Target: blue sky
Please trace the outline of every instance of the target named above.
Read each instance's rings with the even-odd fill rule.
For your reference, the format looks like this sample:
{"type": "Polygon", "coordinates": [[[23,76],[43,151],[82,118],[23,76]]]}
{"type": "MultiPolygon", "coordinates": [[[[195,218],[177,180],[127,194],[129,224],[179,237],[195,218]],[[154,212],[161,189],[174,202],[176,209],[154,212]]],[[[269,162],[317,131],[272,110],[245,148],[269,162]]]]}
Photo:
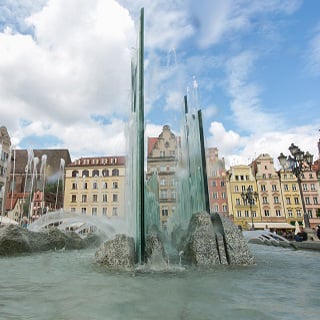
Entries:
{"type": "Polygon", "coordinates": [[[140,7],[145,7],[145,102],[146,136],[158,136],[164,124],[169,124],[175,133],[179,134],[184,95],[188,95],[191,109],[203,111],[206,146],[218,147],[220,156],[225,158],[227,165],[246,164],[261,153],[268,153],[275,158],[282,152],[287,153],[289,145],[293,142],[318,157],[317,142],[320,136],[320,2],[316,0],[218,0],[171,0],[136,1],[124,0],[67,0],[19,0],[15,1],[1,0],[0,5],[0,125],[6,125],[15,148],[68,148],[73,159],[84,156],[125,154],[126,150],[127,119],[130,108],[130,62],[136,48],[137,26],[140,7]]]}

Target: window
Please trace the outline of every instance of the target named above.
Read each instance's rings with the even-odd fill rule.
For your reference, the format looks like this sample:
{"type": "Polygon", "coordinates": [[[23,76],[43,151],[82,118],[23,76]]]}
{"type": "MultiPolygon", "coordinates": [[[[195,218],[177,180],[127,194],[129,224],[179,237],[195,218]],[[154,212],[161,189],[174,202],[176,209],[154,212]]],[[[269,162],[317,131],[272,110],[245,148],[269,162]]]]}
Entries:
{"type": "Polygon", "coordinates": [[[243,185],[241,186],[241,190],[245,192],[246,191],[246,187],[247,186],[243,185]]]}
{"type": "Polygon", "coordinates": [[[72,195],[72,199],[71,202],[76,202],[76,195],[72,195]]]}
{"type": "Polygon", "coordinates": [[[240,191],[239,190],[238,186],[235,186],[234,191],[236,192],[240,191]]]}
{"type": "Polygon", "coordinates": [[[103,182],[102,187],[103,189],[107,189],[107,182],[103,182]]]}
{"type": "Polygon", "coordinates": [[[93,189],[97,189],[98,187],[98,186],[97,182],[93,182],[93,189]]]}
{"type": "Polygon", "coordinates": [[[316,191],[315,184],[311,184],[311,191],[316,191]]]}
{"type": "Polygon", "coordinates": [[[297,204],[299,204],[299,198],[297,197],[294,198],[294,203],[297,204]]]}
{"type": "Polygon", "coordinates": [[[109,170],[108,169],[104,169],[102,172],[103,177],[105,177],[109,176],[109,170]]]}
{"type": "Polygon", "coordinates": [[[262,177],[264,179],[266,179],[266,174],[263,174],[262,177]]]}
{"type": "Polygon", "coordinates": [[[318,198],[317,197],[313,197],[313,202],[316,206],[318,203],[318,198]]]}
{"type": "Polygon", "coordinates": [[[113,202],[118,202],[118,194],[113,194],[113,202]]]}
{"type": "Polygon", "coordinates": [[[118,208],[117,207],[113,207],[112,210],[112,216],[118,216],[118,208]]]}
{"type": "Polygon", "coordinates": [[[165,151],[160,151],[160,157],[163,157],[161,158],[165,157],[165,151]]]}
{"type": "Polygon", "coordinates": [[[298,209],[296,212],[297,212],[297,217],[301,217],[302,215],[301,214],[301,210],[298,209]]]}
{"type": "Polygon", "coordinates": [[[285,191],[289,191],[288,185],[286,184],[284,184],[284,189],[285,191]]]}
{"type": "Polygon", "coordinates": [[[266,198],[265,196],[262,198],[263,202],[262,200],[263,204],[267,204],[268,202],[267,196],[266,198]]]}
{"type": "Polygon", "coordinates": [[[272,191],[277,191],[277,186],[276,185],[272,185],[272,191]]]}
{"type": "Polygon", "coordinates": [[[86,214],[86,208],[84,206],[82,209],[81,207],[81,212],[82,214],[86,214]]]}
{"type": "Polygon", "coordinates": [[[227,212],[227,205],[223,205],[222,207],[222,211],[225,212],[227,212]]]}
{"type": "Polygon", "coordinates": [[[167,185],[166,184],[166,179],[162,178],[160,181],[160,185],[163,186],[167,185]]]}
{"type": "Polygon", "coordinates": [[[292,189],[293,191],[297,191],[297,187],[296,184],[292,184],[292,189]]]}
{"type": "Polygon", "coordinates": [[[212,187],[216,187],[216,181],[212,181],[212,187]]]}
{"type": "Polygon", "coordinates": [[[291,217],[293,216],[292,210],[290,208],[288,211],[288,216],[291,217]]]}
{"type": "Polygon", "coordinates": [[[78,177],[79,175],[79,171],[75,170],[73,171],[72,172],[72,177],[78,177]]]}
{"type": "Polygon", "coordinates": [[[170,186],[174,186],[175,184],[175,178],[171,178],[170,181],[170,186]]]}
{"type": "Polygon", "coordinates": [[[98,198],[97,194],[93,194],[92,199],[93,202],[97,202],[98,198]]]}
{"type": "Polygon", "coordinates": [[[308,191],[307,184],[303,184],[303,191],[308,191]]]}
{"type": "Polygon", "coordinates": [[[217,199],[218,197],[218,193],[217,192],[213,192],[212,195],[213,199],[217,199]]]}
{"type": "Polygon", "coordinates": [[[270,214],[269,210],[265,209],[264,212],[265,217],[269,217],[270,215],[270,214]]]}
{"type": "Polygon", "coordinates": [[[240,199],[238,198],[236,198],[236,205],[240,205],[240,199]]]}
{"type": "Polygon", "coordinates": [[[89,177],[89,171],[87,170],[83,170],[82,173],[82,177],[89,177]]]}
{"type": "Polygon", "coordinates": [[[87,189],[88,187],[87,186],[87,182],[86,182],[84,183],[83,184],[83,189],[87,189]]]}
{"type": "Polygon", "coordinates": [[[77,183],[72,183],[72,190],[77,190],[77,183]]]}
{"type": "Polygon", "coordinates": [[[281,216],[281,211],[280,210],[276,210],[276,216],[279,217],[281,216]]]}
{"type": "Polygon", "coordinates": [[[92,171],[92,176],[94,177],[98,177],[99,175],[99,170],[96,169],[92,171]]]}
{"type": "Polygon", "coordinates": [[[92,209],[92,216],[97,216],[97,208],[95,207],[93,208],[92,209]]]}
{"type": "Polygon", "coordinates": [[[252,211],[252,216],[255,217],[257,216],[256,211],[252,211]]]}
{"type": "Polygon", "coordinates": [[[162,208],[161,212],[162,216],[168,216],[168,207],[162,207],[162,208]]]}
{"type": "Polygon", "coordinates": [[[112,176],[119,176],[119,170],[117,169],[113,169],[112,172],[112,176]]]}
{"type": "Polygon", "coordinates": [[[279,198],[280,197],[276,196],[274,198],[274,203],[277,204],[279,203],[279,198]]]}
{"type": "Polygon", "coordinates": [[[174,157],[175,155],[175,150],[170,150],[169,154],[170,154],[171,157],[174,157]]]}
{"type": "Polygon", "coordinates": [[[107,202],[107,194],[103,194],[102,196],[102,200],[103,202],[107,202]]]}
{"type": "Polygon", "coordinates": [[[221,194],[222,199],[225,199],[226,198],[226,194],[227,193],[223,192],[221,194]]]}
{"type": "Polygon", "coordinates": [[[305,197],[305,201],[306,205],[310,205],[310,198],[309,197],[305,197]]]}
{"type": "Polygon", "coordinates": [[[112,188],[114,189],[118,189],[118,182],[116,181],[115,180],[112,184],[112,188]]]}
{"type": "Polygon", "coordinates": [[[167,190],[161,190],[160,193],[160,199],[167,199],[167,190]]]}
{"type": "Polygon", "coordinates": [[[237,216],[240,217],[241,217],[241,211],[239,209],[237,212],[237,216]]]}
{"type": "Polygon", "coordinates": [[[104,207],[102,209],[102,214],[103,216],[107,216],[107,209],[108,208],[104,207]]]}
{"type": "Polygon", "coordinates": [[[312,210],[310,209],[308,209],[307,212],[309,218],[312,218],[312,210]]]}
{"type": "Polygon", "coordinates": [[[175,190],[171,190],[171,197],[172,199],[176,199],[176,191],[175,190]]]}
{"type": "Polygon", "coordinates": [[[225,186],[225,182],[223,181],[220,182],[221,187],[224,187],[225,186]]]}
{"type": "Polygon", "coordinates": [[[87,195],[82,195],[82,200],[83,204],[85,202],[87,202],[87,195]]]}
{"type": "Polygon", "coordinates": [[[265,185],[261,185],[261,191],[266,191],[266,186],[265,185]]]}
{"type": "Polygon", "coordinates": [[[289,206],[291,203],[291,201],[289,197],[286,198],[286,202],[289,206]]]}
{"type": "Polygon", "coordinates": [[[245,217],[249,217],[249,211],[247,210],[246,209],[244,213],[245,217]]]}

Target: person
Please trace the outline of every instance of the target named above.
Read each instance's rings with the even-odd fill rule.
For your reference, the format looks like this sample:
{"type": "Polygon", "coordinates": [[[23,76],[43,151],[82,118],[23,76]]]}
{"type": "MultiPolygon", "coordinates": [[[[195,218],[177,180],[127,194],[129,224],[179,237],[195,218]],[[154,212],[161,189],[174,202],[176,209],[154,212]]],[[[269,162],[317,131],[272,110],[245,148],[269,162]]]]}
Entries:
{"type": "Polygon", "coordinates": [[[316,233],[319,240],[320,238],[320,223],[317,227],[316,233]]]}
{"type": "Polygon", "coordinates": [[[306,241],[308,239],[308,235],[307,234],[304,230],[302,227],[301,232],[298,233],[294,238],[295,241],[298,242],[306,241]]]}

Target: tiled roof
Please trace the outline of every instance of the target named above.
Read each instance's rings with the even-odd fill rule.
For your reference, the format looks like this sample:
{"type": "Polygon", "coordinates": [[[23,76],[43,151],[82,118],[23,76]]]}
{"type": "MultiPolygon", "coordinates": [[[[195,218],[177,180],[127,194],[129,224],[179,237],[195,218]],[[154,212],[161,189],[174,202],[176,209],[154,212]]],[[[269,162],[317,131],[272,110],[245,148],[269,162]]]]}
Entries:
{"type": "Polygon", "coordinates": [[[126,157],[124,156],[103,156],[99,157],[84,157],[76,160],[71,163],[67,166],[66,167],[93,166],[106,166],[125,165],[126,163],[126,157]]]}
{"type": "MultiPolygon", "coordinates": [[[[50,166],[51,172],[55,172],[59,171],[61,163],[61,159],[64,159],[65,163],[65,166],[69,164],[71,160],[69,152],[67,149],[35,149],[37,150],[32,150],[35,157],[39,158],[39,162],[38,166],[40,167],[43,155],[47,155],[46,165],[50,166]]],[[[11,160],[11,174],[15,169],[15,174],[20,174],[25,173],[25,169],[28,161],[28,150],[24,149],[16,149],[12,151],[11,160]],[[14,161],[14,156],[15,158],[15,164],[14,161]]]]}

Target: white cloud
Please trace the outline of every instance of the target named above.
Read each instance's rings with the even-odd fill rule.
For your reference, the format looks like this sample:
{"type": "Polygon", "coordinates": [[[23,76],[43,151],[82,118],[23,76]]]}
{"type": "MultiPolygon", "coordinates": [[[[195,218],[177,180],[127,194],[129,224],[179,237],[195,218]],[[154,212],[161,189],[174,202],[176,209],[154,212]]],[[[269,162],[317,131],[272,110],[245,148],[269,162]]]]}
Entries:
{"type": "Polygon", "coordinates": [[[260,91],[258,84],[251,81],[249,76],[251,71],[253,68],[256,57],[254,53],[250,51],[245,51],[231,58],[226,64],[227,84],[226,82],[227,90],[231,97],[231,108],[234,114],[234,119],[239,128],[248,132],[257,132],[275,130],[281,123],[280,117],[275,114],[269,114],[263,110],[259,97],[260,91]]]}
{"type": "Polygon", "coordinates": [[[317,142],[317,127],[309,125],[291,129],[285,132],[278,131],[255,133],[248,136],[241,137],[239,134],[231,130],[227,131],[221,123],[216,122],[212,122],[210,128],[210,134],[207,140],[207,147],[217,147],[219,151],[219,156],[225,158],[226,165],[227,169],[231,166],[241,164],[248,164],[250,163],[261,154],[268,153],[274,160],[275,167],[280,167],[277,158],[282,151],[285,155],[289,155],[288,149],[292,142],[298,145],[304,152],[308,151],[314,155],[314,159],[316,159],[318,155],[316,140],[317,142]]]}
{"type": "Polygon", "coordinates": [[[107,145],[112,146],[117,134],[124,130],[123,126],[115,126],[121,120],[116,120],[110,125],[103,125],[90,120],[92,115],[99,115],[110,118],[127,116],[130,109],[130,70],[131,48],[135,43],[136,34],[133,21],[128,12],[115,1],[94,0],[90,1],[70,0],[66,3],[62,0],[49,1],[39,12],[33,14],[26,19],[28,26],[33,30],[33,34],[20,34],[7,28],[0,35],[0,90],[1,120],[13,133],[17,132],[16,144],[19,144],[23,135],[18,133],[21,120],[32,124],[23,129],[24,134],[45,133],[47,128],[51,128],[56,136],[63,141],[63,145],[77,152],[80,147],[78,138],[81,134],[81,144],[87,151],[105,153],[105,142],[111,138],[107,145]],[[98,140],[93,140],[93,135],[98,140]]]}

